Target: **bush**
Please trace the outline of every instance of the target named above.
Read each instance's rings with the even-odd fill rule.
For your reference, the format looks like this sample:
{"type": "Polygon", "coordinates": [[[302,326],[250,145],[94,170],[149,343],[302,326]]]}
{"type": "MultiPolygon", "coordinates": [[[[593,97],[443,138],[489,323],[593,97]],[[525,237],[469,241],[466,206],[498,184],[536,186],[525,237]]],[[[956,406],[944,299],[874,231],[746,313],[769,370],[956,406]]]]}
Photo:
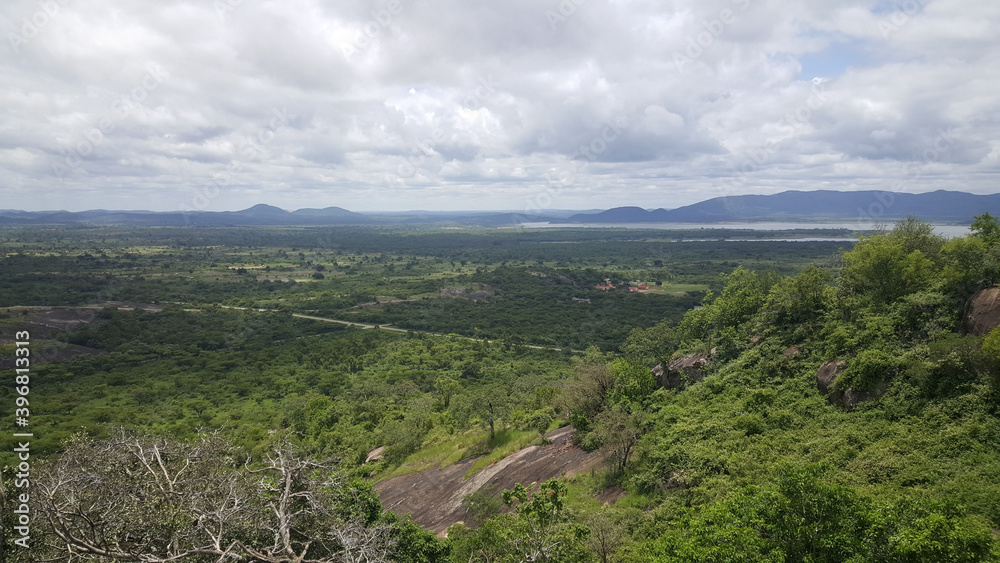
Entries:
{"type": "Polygon", "coordinates": [[[843,374],[837,377],[835,385],[838,389],[843,390],[850,388],[860,391],[872,391],[880,383],[889,379],[898,373],[901,363],[899,358],[879,348],[865,349],[849,362],[843,374]]]}

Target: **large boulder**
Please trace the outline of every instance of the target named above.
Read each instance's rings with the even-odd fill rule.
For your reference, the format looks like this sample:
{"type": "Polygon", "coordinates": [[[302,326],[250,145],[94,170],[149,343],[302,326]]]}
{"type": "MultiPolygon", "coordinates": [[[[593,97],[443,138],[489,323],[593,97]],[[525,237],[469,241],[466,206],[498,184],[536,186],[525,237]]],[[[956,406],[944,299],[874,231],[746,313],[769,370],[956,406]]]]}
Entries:
{"type": "Polygon", "coordinates": [[[988,334],[1000,325],[1000,287],[990,287],[977,292],[971,299],[968,306],[965,322],[966,329],[968,333],[981,336],[988,334]]]}
{"type": "Polygon", "coordinates": [[[857,405],[873,398],[873,394],[870,392],[858,391],[852,388],[848,388],[837,396],[838,402],[845,410],[852,410],[857,407],[857,405]]]}
{"type": "Polygon", "coordinates": [[[826,394],[832,390],[835,379],[843,370],[846,365],[845,361],[839,361],[833,360],[825,363],[820,367],[817,373],[817,388],[821,393],[826,394]]]}
{"type": "Polygon", "coordinates": [[[872,391],[861,391],[850,387],[843,390],[836,389],[834,385],[838,375],[842,373],[846,366],[846,362],[833,360],[823,364],[817,371],[817,387],[820,392],[825,395],[830,403],[839,406],[848,411],[855,409],[860,403],[868,401],[878,397],[885,393],[888,388],[888,381],[884,380],[878,383],[872,391]]]}
{"type": "Polygon", "coordinates": [[[662,365],[655,366],[652,371],[664,388],[671,389],[678,389],[689,383],[700,381],[704,376],[702,368],[711,363],[709,357],[704,354],[688,354],[669,361],[665,369],[662,365]]]}
{"type": "Polygon", "coordinates": [[[384,459],[385,451],[385,446],[381,446],[374,449],[369,452],[366,458],[365,463],[369,463],[379,461],[384,459]]]}

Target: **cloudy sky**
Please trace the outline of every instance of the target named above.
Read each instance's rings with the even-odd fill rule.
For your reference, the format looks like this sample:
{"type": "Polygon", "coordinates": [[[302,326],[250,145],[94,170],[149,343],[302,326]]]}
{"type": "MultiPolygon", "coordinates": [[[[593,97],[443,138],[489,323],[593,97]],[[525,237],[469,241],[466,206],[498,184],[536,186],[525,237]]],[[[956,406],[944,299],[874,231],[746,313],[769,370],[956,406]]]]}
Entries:
{"type": "Polygon", "coordinates": [[[477,2],[450,0],[3,0],[0,14],[6,44],[0,47],[0,209],[69,209],[233,210],[263,202],[287,208],[339,206],[354,210],[461,209],[583,209],[619,206],[676,207],[720,195],[820,189],[922,191],[954,189],[987,194],[1000,188],[1000,2],[980,0],[672,0],[496,0],[477,2]]]}

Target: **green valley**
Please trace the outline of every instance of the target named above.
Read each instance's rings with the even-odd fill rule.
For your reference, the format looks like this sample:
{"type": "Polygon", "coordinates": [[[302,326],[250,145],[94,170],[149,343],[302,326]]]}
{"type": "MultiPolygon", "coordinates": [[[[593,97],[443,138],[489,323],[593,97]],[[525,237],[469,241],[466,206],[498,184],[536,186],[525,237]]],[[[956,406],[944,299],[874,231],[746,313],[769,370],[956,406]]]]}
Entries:
{"type": "MultiPolygon", "coordinates": [[[[998,561],[1000,552],[1000,317],[982,293],[1000,282],[1000,224],[983,214],[967,236],[945,240],[916,218],[854,239],[845,232],[658,231],[613,229],[453,229],[394,227],[29,227],[0,229],[0,371],[12,382],[20,355],[15,332],[30,332],[30,408],[32,552],[56,561],[552,561],[805,562],[998,561]],[[413,486],[427,470],[453,474],[451,513],[400,512],[394,486],[413,486]],[[538,471],[517,477],[514,457],[538,471]],[[819,235],[845,237],[834,241],[787,241],[819,235]],[[563,458],[586,466],[558,466],[563,458]]],[[[17,442],[9,433],[0,441],[5,549],[15,542],[17,442]]],[[[11,383],[0,390],[0,404],[13,408],[19,391],[11,383]]]]}

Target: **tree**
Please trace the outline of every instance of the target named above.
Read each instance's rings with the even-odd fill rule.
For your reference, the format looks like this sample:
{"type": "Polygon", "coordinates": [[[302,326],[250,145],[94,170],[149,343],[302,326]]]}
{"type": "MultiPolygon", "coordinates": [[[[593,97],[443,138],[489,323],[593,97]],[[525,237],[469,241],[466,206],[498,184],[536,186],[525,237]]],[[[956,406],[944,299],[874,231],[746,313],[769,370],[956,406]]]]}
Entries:
{"type": "Polygon", "coordinates": [[[628,412],[624,406],[619,404],[599,414],[594,429],[602,445],[610,450],[610,457],[616,474],[621,475],[625,473],[628,462],[641,436],[635,415],[628,412]]]}
{"type": "Polygon", "coordinates": [[[942,236],[935,234],[931,224],[914,216],[909,216],[895,224],[888,237],[902,244],[905,253],[918,251],[937,264],[940,259],[940,252],[945,240],[942,236]]]}
{"type": "Polygon", "coordinates": [[[666,323],[660,323],[647,329],[639,328],[633,329],[621,348],[622,353],[629,359],[639,363],[652,363],[667,364],[672,354],[677,349],[680,340],[674,327],[666,323]]]}
{"type": "Polygon", "coordinates": [[[609,563],[614,560],[614,554],[625,542],[625,527],[609,515],[607,511],[603,510],[588,517],[586,522],[591,534],[586,538],[586,544],[600,559],[601,563],[609,563]]]}
{"type": "Polygon", "coordinates": [[[564,399],[570,411],[570,421],[575,428],[581,432],[589,430],[594,417],[605,408],[615,384],[614,375],[606,362],[601,361],[597,363],[579,363],[576,370],[576,379],[568,384],[564,395],[564,399]]]}
{"type": "Polygon", "coordinates": [[[710,293],[704,298],[702,308],[690,311],[684,316],[678,328],[678,332],[684,340],[703,340],[710,343],[717,339],[717,334],[740,330],[746,322],[752,319],[764,305],[770,290],[781,278],[775,272],[759,273],[739,266],[731,274],[722,276],[724,285],[722,292],[717,297],[710,293]]]}
{"type": "Polygon", "coordinates": [[[466,393],[454,396],[451,401],[451,411],[456,420],[463,421],[473,421],[477,419],[488,425],[491,443],[495,438],[497,422],[507,417],[512,410],[513,402],[509,387],[498,383],[478,387],[466,393]]]}
{"type": "Polygon", "coordinates": [[[77,437],[67,443],[65,453],[41,469],[37,480],[45,544],[34,553],[53,561],[118,560],[153,562],[180,560],[222,560],[248,558],[267,563],[363,561],[391,561],[396,539],[392,525],[383,520],[377,498],[344,481],[336,467],[299,456],[285,443],[273,449],[262,463],[253,464],[215,434],[204,435],[194,444],[116,431],[108,441],[77,437]]]}
{"type": "Polygon", "coordinates": [[[761,322],[766,326],[801,323],[817,319],[826,308],[827,292],[831,279],[830,273],[810,265],[806,270],[794,277],[784,278],[771,288],[761,312],[761,322]]]}
{"type": "Polygon", "coordinates": [[[933,276],[934,264],[919,249],[907,252],[907,246],[901,241],[885,235],[876,235],[869,237],[863,237],[852,250],[843,254],[844,266],[838,284],[848,295],[871,301],[877,304],[888,304],[903,296],[928,288],[933,276]]]}
{"type": "Polygon", "coordinates": [[[482,525],[489,519],[498,514],[503,504],[502,498],[497,491],[497,486],[494,484],[487,484],[477,490],[472,494],[463,496],[463,504],[466,508],[467,513],[473,522],[478,525],[482,525]]]}
{"type": "Polygon", "coordinates": [[[509,506],[514,506],[520,522],[525,528],[522,538],[513,539],[512,546],[519,555],[521,561],[531,562],[571,560],[566,555],[581,548],[580,542],[586,535],[586,529],[575,525],[559,526],[564,517],[564,499],[568,492],[568,487],[564,482],[556,478],[552,478],[540,485],[537,491],[532,492],[519,483],[515,484],[514,490],[503,490],[503,501],[509,506]]]}
{"type": "Polygon", "coordinates": [[[871,547],[873,560],[907,563],[917,563],[928,561],[955,563],[971,563],[996,560],[991,556],[992,541],[989,526],[979,518],[962,515],[955,505],[946,501],[934,501],[924,498],[916,500],[905,499],[874,512],[876,523],[868,532],[867,539],[871,547]]]}
{"type": "Polygon", "coordinates": [[[974,236],[982,240],[991,247],[1000,244],[1000,222],[988,212],[975,217],[970,229],[974,236]]]}
{"type": "Polygon", "coordinates": [[[462,390],[462,386],[458,380],[447,376],[440,376],[435,380],[434,387],[441,409],[446,410],[450,407],[451,398],[462,390]]]}
{"type": "Polygon", "coordinates": [[[646,366],[618,358],[612,362],[609,367],[614,383],[610,393],[610,399],[615,403],[642,405],[656,389],[658,385],[656,378],[646,366]]]}
{"type": "Polygon", "coordinates": [[[866,561],[864,539],[867,521],[865,507],[859,498],[849,489],[820,482],[818,469],[782,466],[777,469],[774,482],[766,487],[749,486],[703,508],[700,513],[686,521],[680,530],[663,536],[651,547],[662,560],[692,562],[787,562],[836,563],[847,561],[866,561]]]}

